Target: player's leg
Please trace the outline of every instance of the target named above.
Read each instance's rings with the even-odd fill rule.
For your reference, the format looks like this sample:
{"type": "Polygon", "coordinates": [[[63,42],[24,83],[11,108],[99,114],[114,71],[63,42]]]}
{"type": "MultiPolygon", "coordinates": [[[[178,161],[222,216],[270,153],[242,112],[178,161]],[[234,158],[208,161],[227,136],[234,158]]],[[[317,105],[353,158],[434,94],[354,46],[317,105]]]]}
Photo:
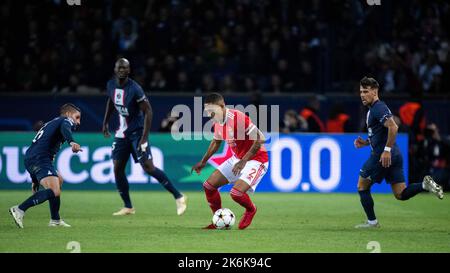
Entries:
{"type": "Polygon", "coordinates": [[[397,199],[402,201],[407,200],[424,191],[428,191],[436,195],[439,199],[443,199],[443,192],[441,187],[429,176],[425,176],[422,183],[412,183],[406,186],[403,167],[403,161],[401,153],[393,158],[392,165],[389,169],[386,175],[386,181],[391,184],[391,187],[394,195],[397,199]]]}
{"type": "Polygon", "coordinates": [[[222,208],[221,198],[218,189],[223,186],[229,183],[228,179],[218,170],[215,170],[203,184],[203,187],[205,194],[207,200],[212,212],[213,213],[219,209],[222,208]]]}
{"type": "Polygon", "coordinates": [[[175,199],[179,199],[183,196],[176,188],[173,184],[168,177],[165,172],[155,166],[154,167],[153,161],[152,159],[148,159],[144,161],[140,161],[142,167],[147,174],[153,177],[168,191],[172,194],[175,199]]]}
{"type": "Polygon", "coordinates": [[[136,163],[139,162],[146,173],[151,176],[155,178],[166,190],[172,194],[175,200],[178,215],[183,215],[187,208],[187,197],[178,191],[174,185],[170,180],[164,171],[154,166],[150,146],[149,144],[143,151],[139,145],[139,141],[141,137],[137,135],[132,141],[132,155],[136,163]]]}
{"type": "Polygon", "coordinates": [[[31,196],[20,204],[9,209],[10,213],[13,217],[17,225],[21,228],[23,228],[23,217],[26,211],[27,210],[32,207],[42,203],[48,200],[60,195],[59,181],[57,176],[46,176],[39,181],[46,189],[38,191],[31,196]]]}
{"type": "Polygon", "coordinates": [[[360,199],[361,204],[364,210],[367,217],[367,221],[363,224],[355,226],[357,228],[364,228],[379,227],[379,225],[375,215],[374,208],[374,202],[371,193],[371,187],[374,183],[378,183],[382,181],[386,175],[387,169],[383,167],[379,161],[379,156],[372,154],[364,164],[361,169],[359,175],[357,188],[360,199]]]}
{"type": "Polygon", "coordinates": [[[239,229],[244,229],[248,227],[251,223],[257,211],[256,207],[253,203],[250,197],[247,193],[249,190],[254,192],[257,186],[267,171],[268,167],[268,163],[262,163],[254,160],[250,160],[245,166],[242,170],[240,174],[239,178],[235,183],[230,193],[232,199],[246,209],[240,221],[239,225],[239,229]]]}
{"type": "MultiPolygon", "coordinates": [[[[49,199],[49,203],[51,218],[49,224],[50,227],[56,227],[60,226],[65,227],[71,227],[70,225],[66,223],[63,219],[61,219],[59,212],[61,203],[60,196],[55,196],[55,198],[51,199],[49,199]]],[[[61,192],[63,181],[63,179],[59,173],[58,174],[59,188],[61,192]]]]}
{"type": "MultiPolygon", "coordinates": [[[[215,170],[203,184],[203,188],[205,193],[206,198],[213,214],[219,209],[222,208],[221,197],[218,189],[223,186],[229,183],[228,179],[219,170],[215,170]]],[[[214,223],[203,228],[206,229],[215,229],[214,223]]],[[[219,168],[223,167],[224,162],[219,168]]]]}
{"type": "Polygon", "coordinates": [[[439,199],[443,199],[443,192],[439,185],[429,176],[425,176],[423,183],[413,183],[406,186],[406,182],[395,183],[391,184],[392,191],[394,195],[397,200],[401,200],[403,201],[408,200],[416,195],[421,192],[428,191],[436,195],[439,199]]]}
{"type": "MultiPolygon", "coordinates": [[[[59,221],[60,219],[59,211],[60,207],[60,196],[54,198],[49,200],[49,205],[51,217],[51,220],[55,221],[59,221]]],[[[59,188],[61,189],[63,181],[63,180],[60,174],[58,173],[59,188]]]]}
{"type": "Polygon", "coordinates": [[[182,215],[186,211],[187,207],[187,197],[178,191],[165,173],[160,169],[153,165],[153,161],[150,156],[145,160],[140,161],[142,167],[147,174],[155,178],[166,190],[172,194],[176,201],[177,213],[178,215],[182,215]]]}
{"type": "Polygon", "coordinates": [[[372,181],[366,178],[359,176],[358,183],[357,187],[360,198],[360,201],[363,208],[368,219],[366,223],[362,224],[356,226],[356,228],[363,228],[378,227],[379,225],[375,215],[374,206],[374,202],[372,197],[371,192],[372,181]]]}
{"type": "Polygon", "coordinates": [[[129,192],[129,184],[125,173],[125,169],[127,164],[126,160],[121,159],[119,160],[113,160],[114,172],[116,187],[122,200],[125,206],[120,210],[112,214],[115,216],[120,216],[134,214],[136,210],[133,208],[129,192]]]}
{"type": "Polygon", "coordinates": [[[247,193],[247,191],[251,188],[249,184],[244,181],[239,179],[235,184],[230,192],[231,198],[240,205],[245,208],[245,212],[240,221],[239,225],[239,229],[244,229],[250,225],[255,215],[257,210],[256,206],[255,206],[247,193]]]}
{"type": "Polygon", "coordinates": [[[112,155],[114,172],[116,187],[122,200],[124,204],[123,208],[112,214],[115,216],[120,216],[134,214],[135,210],[132,205],[131,199],[129,193],[129,184],[125,173],[125,169],[130,156],[131,150],[132,149],[131,144],[129,140],[125,138],[115,138],[112,147],[112,155]]]}

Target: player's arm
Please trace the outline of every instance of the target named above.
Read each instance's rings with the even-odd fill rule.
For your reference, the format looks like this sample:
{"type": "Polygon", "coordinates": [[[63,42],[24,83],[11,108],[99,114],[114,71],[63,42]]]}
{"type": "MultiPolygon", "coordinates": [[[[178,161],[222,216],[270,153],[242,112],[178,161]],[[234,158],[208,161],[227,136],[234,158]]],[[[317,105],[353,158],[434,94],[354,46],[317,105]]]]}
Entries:
{"type": "Polygon", "coordinates": [[[361,148],[369,145],[369,141],[367,140],[362,139],[359,135],[358,137],[354,142],[354,146],[357,148],[361,148]]]}
{"type": "Polygon", "coordinates": [[[235,175],[238,175],[245,166],[248,161],[256,155],[256,154],[260,149],[264,143],[265,141],[265,137],[263,133],[254,125],[252,125],[256,127],[248,133],[249,139],[254,139],[252,146],[250,148],[240,161],[235,164],[232,171],[235,175]]]}
{"type": "Polygon", "coordinates": [[[210,144],[207,151],[200,162],[196,163],[193,167],[192,166],[191,173],[194,171],[198,174],[200,174],[201,170],[205,167],[207,162],[211,156],[217,152],[221,145],[222,141],[222,140],[217,139],[213,139],[210,143],[210,144]]]}
{"type": "Polygon", "coordinates": [[[102,132],[106,138],[110,137],[109,126],[109,121],[114,110],[114,105],[111,99],[110,100],[109,96],[106,104],[106,108],[104,116],[102,132]]]}
{"type": "Polygon", "coordinates": [[[149,131],[150,131],[153,114],[151,106],[147,99],[142,99],[138,104],[140,109],[144,114],[144,123],[143,134],[139,144],[139,148],[140,146],[142,150],[145,150],[148,140],[149,131]]]}
{"type": "Polygon", "coordinates": [[[384,126],[388,128],[388,137],[384,151],[381,156],[380,158],[380,162],[381,162],[383,167],[389,167],[391,164],[391,149],[396,141],[396,137],[398,132],[398,127],[393,118],[389,117],[384,123],[384,126]]]}
{"type": "Polygon", "coordinates": [[[61,126],[60,128],[61,134],[62,134],[64,139],[71,147],[73,152],[76,153],[82,151],[82,150],[79,144],[74,141],[72,134],[71,126],[73,126],[67,121],[63,121],[61,126]]]}

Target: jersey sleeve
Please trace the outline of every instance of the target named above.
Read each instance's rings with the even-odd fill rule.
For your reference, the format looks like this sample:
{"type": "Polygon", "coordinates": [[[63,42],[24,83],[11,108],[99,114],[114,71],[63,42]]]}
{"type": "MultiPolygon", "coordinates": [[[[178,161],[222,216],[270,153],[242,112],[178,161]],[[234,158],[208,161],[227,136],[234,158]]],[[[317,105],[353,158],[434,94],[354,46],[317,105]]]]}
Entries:
{"type": "Polygon", "coordinates": [[[65,141],[69,144],[74,141],[73,138],[72,133],[72,129],[73,123],[72,121],[68,119],[64,119],[60,127],[61,134],[63,135],[65,141]]]}
{"type": "Polygon", "coordinates": [[[258,128],[254,125],[249,116],[241,112],[236,112],[236,114],[234,122],[234,128],[237,139],[249,139],[250,134],[254,132],[258,128]]]}
{"type": "Polygon", "coordinates": [[[146,100],[147,100],[147,98],[141,86],[137,84],[136,83],[134,90],[135,90],[134,95],[134,100],[139,103],[140,102],[146,100]]]}
{"type": "Polygon", "coordinates": [[[387,119],[391,118],[393,115],[388,107],[384,104],[382,106],[377,109],[377,111],[375,111],[375,118],[382,124],[384,124],[385,123],[387,119]]]}

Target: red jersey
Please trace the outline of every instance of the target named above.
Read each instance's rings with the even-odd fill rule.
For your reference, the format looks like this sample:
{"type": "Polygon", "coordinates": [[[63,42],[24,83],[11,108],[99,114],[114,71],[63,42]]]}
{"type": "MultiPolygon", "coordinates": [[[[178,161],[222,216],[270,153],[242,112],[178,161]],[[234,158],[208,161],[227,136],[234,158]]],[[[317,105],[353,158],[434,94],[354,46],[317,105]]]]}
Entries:
{"type": "MultiPolygon", "coordinates": [[[[225,115],[225,120],[223,124],[215,123],[214,126],[214,139],[225,140],[230,147],[233,153],[237,158],[242,159],[250,149],[254,142],[255,141],[249,138],[249,134],[254,130],[258,130],[258,128],[254,125],[249,117],[243,113],[237,110],[227,109],[225,115]]],[[[268,155],[266,150],[263,145],[250,160],[255,160],[264,163],[268,162],[268,155]]]]}

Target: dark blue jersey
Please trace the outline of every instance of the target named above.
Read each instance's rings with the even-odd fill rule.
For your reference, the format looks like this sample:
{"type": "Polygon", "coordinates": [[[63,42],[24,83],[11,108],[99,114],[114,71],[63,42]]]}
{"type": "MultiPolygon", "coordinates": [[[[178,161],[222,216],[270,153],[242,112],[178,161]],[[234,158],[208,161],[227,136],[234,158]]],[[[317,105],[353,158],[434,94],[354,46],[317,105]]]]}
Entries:
{"type": "Polygon", "coordinates": [[[114,104],[119,116],[119,127],[116,131],[115,137],[124,138],[131,133],[135,131],[143,128],[144,122],[144,116],[139,107],[139,103],[142,101],[147,100],[143,90],[139,84],[133,80],[129,78],[128,79],[124,86],[120,86],[115,78],[113,78],[107,82],[107,94],[114,104]]]}
{"type": "Polygon", "coordinates": [[[32,142],[31,146],[27,149],[25,158],[29,159],[33,158],[42,157],[48,158],[52,160],[56,154],[60,149],[61,145],[65,142],[69,143],[73,141],[72,132],[75,128],[73,120],[67,117],[60,116],[44,124],[44,125],[38,132],[32,142]]]}
{"type": "MultiPolygon", "coordinates": [[[[368,130],[368,137],[372,151],[376,154],[381,154],[384,150],[384,148],[387,142],[388,134],[388,128],[384,126],[385,121],[393,116],[390,110],[387,106],[383,101],[378,100],[370,107],[367,114],[366,123],[368,130]]],[[[394,144],[391,151],[392,155],[399,153],[398,145],[394,144]]]]}

